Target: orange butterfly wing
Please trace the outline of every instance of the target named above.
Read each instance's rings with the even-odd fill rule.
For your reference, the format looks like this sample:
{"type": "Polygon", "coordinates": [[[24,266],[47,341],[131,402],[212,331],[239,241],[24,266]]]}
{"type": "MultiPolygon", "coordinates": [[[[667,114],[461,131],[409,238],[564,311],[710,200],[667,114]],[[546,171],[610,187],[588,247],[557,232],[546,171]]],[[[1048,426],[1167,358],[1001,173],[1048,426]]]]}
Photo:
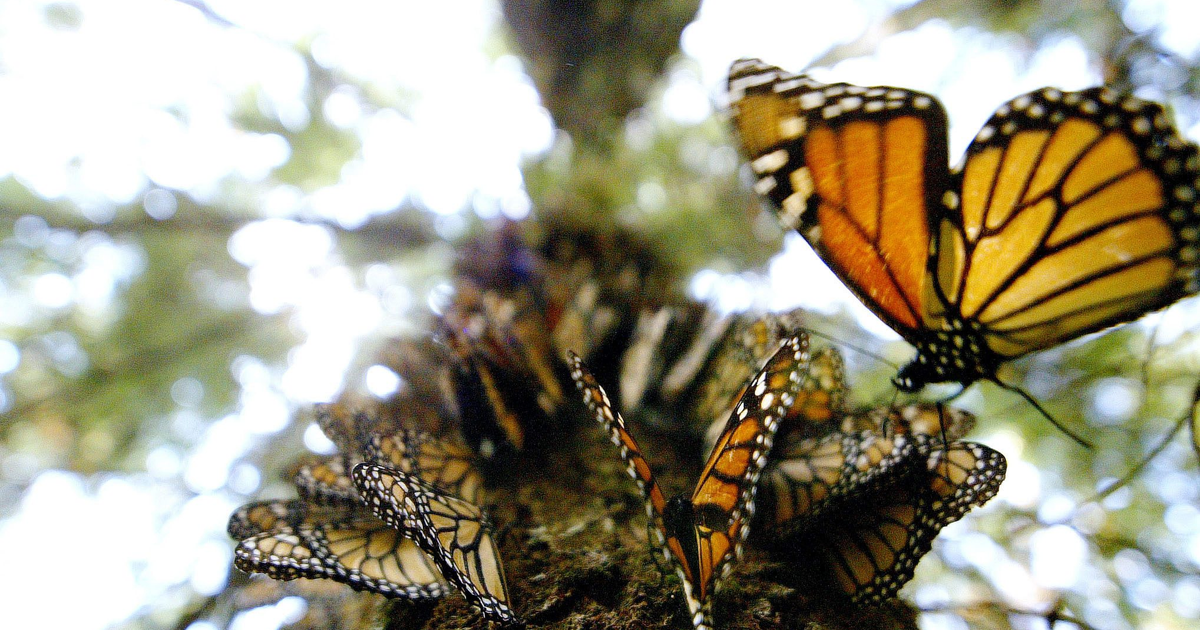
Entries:
{"type": "Polygon", "coordinates": [[[784,223],[799,230],[836,274],[873,311],[917,347],[917,358],[897,374],[896,385],[911,392],[929,383],[993,378],[1001,362],[1142,316],[1200,291],[1200,163],[1196,146],[1183,140],[1159,105],[1098,88],[1073,93],[1048,88],[1017,97],[998,109],[970,146],[963,166],[952,173],[947,167],[946,113],[930,95],[897,88],[825,84],[752,60],[741,60],[732,66],[729,83],[733,119],[758,179],[755,190],[771,199],[784,223]]]}
{"type": "Polygon", "coordinates": [[[1017,97],[999,108],[972,143],[955,182],[962,196],[953,198],[941,223],[936,263],[940,290],[962,319],[979,323],[990,351],[1009,359],[1135,318],[1200,290],[1199,223],[1196,186],[1200,172],[1195,145],[1182,141],[1160,105],[1133,97],[1121,97],[1104,87],[1069,93],[1047,88],[1017,97]]]}
{"type": "Polygon", "coordinates": [[[890,87],[860,87],[842,83],[826,85],[803,76],[791,75],[757,60],[743,60],[734,64],[728,80],[734,121],[758,180],[756,191],[772,199],[784,223],[799,230],[831,268],[870,309],[908,339],[925,326],[933,295],[927,270],[930,248],[932,217],[937,216],[949,183],[945,113],[938,101],[927,94],[890,87]]]}
{"type": "Polygon", "coordinates": [[[711,452],[690,501],[698,521],[696,529],[701,562],[696,597],[703,602],[729,569],[731,560],[740,554],[740,547],[749,532],[757,483],[779,425],[794,402],[801,385],[801,372],[809,362],[808,340],[805,335],[788,339],[747,387],[711,452]]]}

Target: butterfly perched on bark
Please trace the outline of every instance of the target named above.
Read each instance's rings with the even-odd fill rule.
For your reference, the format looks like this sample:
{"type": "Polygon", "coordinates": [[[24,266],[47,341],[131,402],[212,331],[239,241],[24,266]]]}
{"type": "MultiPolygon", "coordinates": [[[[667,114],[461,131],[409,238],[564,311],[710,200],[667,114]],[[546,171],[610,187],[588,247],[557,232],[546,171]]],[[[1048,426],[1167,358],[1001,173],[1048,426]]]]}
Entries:
{"type": "Polygon", "coordinates": [[[433,558],[444,577],[490,620],[508,624],[519,624],[520,620],[510,607],[508,589],[494,535],[494,528],[484,512],[475,504],[453,496],[425,483],[418,477],[384,465],[360,462],[352,471],[353,480],[372,511],[389,526],[412,538],[420,549],[433,558]]]}
{"type": "Polygon", "coordinates": [[[273,579],[322,578],[345,583],[358,590],[372,591],[386,596],[413,599],[439,598],[452,592],[433,560],[411,540],[362,508],[319,506],[292,500],[255,502],[241,507],[231,517],[228,527],[229,534],[240,541],[235,550],[235,565],[243,571],[264,573],[273,579]]]}
{"type": "Polygon", "coordinates": [[[715,444],[693,492],[667,500],[635,439],[601,387],[577,355],[571,354],[571,373],[592,416],[606,428],[644,498],[647,510],[668,562],[673,563],[682,582],[691,620],[696,629],[711,628],[711,597],[740,554],[754,515],[756,485],[781,420],[800,388],[800,373],[808,361],[808,338],[803,334],[786,339],[758,374],[751,379],[715,444]]]}

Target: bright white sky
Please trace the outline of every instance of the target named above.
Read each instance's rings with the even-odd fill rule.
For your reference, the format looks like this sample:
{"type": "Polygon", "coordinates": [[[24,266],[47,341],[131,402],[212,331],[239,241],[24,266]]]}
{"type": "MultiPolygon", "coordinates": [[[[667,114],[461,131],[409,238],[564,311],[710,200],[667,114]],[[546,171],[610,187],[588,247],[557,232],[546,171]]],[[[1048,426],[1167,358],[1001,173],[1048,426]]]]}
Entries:
{"type": "MultiPolygon", "coordinates": [[[[251,305],[262,314],[290,310],[305,342],[291,353],[287,366],[267,366],[255,357],[238,357],[230,367],[243,389],[238,410],[221,419],[202,419],[192,409],[205,394],[198,381],[183,378],[172,391],[179,406],[168,419],[181,426],[198,426],[205,436],[191,453],[163,447],[149,454],[144,473],[84,478],[72,472],[38,471],[14,457],[4,459],[3,475],[32,480],[17,515],[0,522],[0,553],[10,570],[0,572],[0,627],[101,629],[158,605],[180,606],[193,594],[220,591],[232,553],[223,527],[230,510],[258,491],[262,480],[240,458],[284,427],[294,410],[350,386],[385,395],[404,384],[382,365],[367,371],[365,383],[342,383],[343,375],[363,337],[396,324],[426,300],[397,287],[386,265],[368,272],[365,287],[340,260],[330,231],[296,220],[321,216],[352,228],[410,198],[440,216],[438,227],[453,236],[465,212],[521,218],[531,210],[519,167],[547,152],[554,139],[552,124],[517,57],[492,58],[481,46],[497,26],[500,11],[492,0],[406,1],[214,0],[208,4],[239,28],[216,26],[187,5],[169,0],[79,0],[80,28],[56,30],[44,19],[49,1],[0,1],[0,178],[10,175],[45,199],[70,201],[96,221],[111,219],[115,207],[141,198],[152,218],[171,218],[177,194],[228,205],[262,217],[238,232],[228,244],[230,256],[250,269],[251,305]],[[262,179],[291,155],[283,136],[244,131],[229,117],[249,106],[297,131],[311,122],[304,104],[310,80],[295,43],[308,41],[318,64],[370,84],[377,93],[419,95],[411,109],[368,111],[355,89],[338,89],[316,114],[359,137],[363,147],[337,183],[309,193],[262,179]]],[[[952,150],[959,153],[995,106],[1020,92],[1050,84],[1070,89],[1097,83],[1099,76],[1078,41],[1067,36],[1035,54],[1028,67],[1006,39],[934,23],[884,40],[875,55],[822,70],[817,77],[866,84],[894,84],[937,93],[952,113],[952,150]]],[[[682,37],[682,50],[696,61],[701,73],[674,72],[662,99],[663,111],[680,123],[702,120],[720,103],[725,72],[735,58],[752,55],[797,71],[832,45],[856,38],[871,21],[905,1],[708,0],[682,37]]],[[[48,273],[17,291],[28,306],[0,313],[0,325],[22,326],[72,307],[103,322],[121,285],[136,275],[142,263],[137,249],[97,236],[81,244],[87,263],[76,277],[48,273]]],[[[858,305],[797,238],[793,238],[765,273],[766,284],[704,271],[692,283],[693,294],[720,300],[725,308],[858,305]]],[[[962,530],[950,528],[946,547],[965,564],[1004,566],[1004,575],[1049,587],[1075,584],[1086,553],[1067,532],[1050,528],[1033,545],[1044,554],[1030,569],[962,530]]],[[[1157,24],[1159,41],[1186,57],[1200,53],[1200,3],[1183,0],[1130,0],[1126,20],[1139,32],[1157,24]]],[[[991,436],[1013,462],[1003,495],[1013,504],[1034,506],[1044,497],[1039,471],[1019,461],[1021,446],[1011,434],[991,436]]],[[[274,629],[297,612],[295,601],[239,618],[239,630],[274,629]]],[[[31,216],[18,227],[18,238],[49,247],[65,237],[31,216]]],[[[1045,605],[1049,591],[1034,586],[1008,595],[1017,608],[1045,605]]],[[[21,359],[16,345],[0,339],[0,376],[15,369],[21,359]]],[[[311,431],[305,438],[318,451],[330,446],[311,431]]],[[[9,404],[0,387],[0,411],[9,404]]]]}

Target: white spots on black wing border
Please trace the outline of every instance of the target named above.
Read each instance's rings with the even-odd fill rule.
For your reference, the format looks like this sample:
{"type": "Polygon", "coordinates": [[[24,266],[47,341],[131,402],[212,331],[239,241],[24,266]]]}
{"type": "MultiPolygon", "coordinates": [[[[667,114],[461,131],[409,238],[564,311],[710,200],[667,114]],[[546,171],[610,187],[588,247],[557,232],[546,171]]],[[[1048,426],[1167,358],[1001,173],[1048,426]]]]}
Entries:
{"type": "Polygon", "coordinates": [[[777,172],[786,165],[789,160],[789,153],[784,149],[777,149],[753,159],[750,163],[752,169],[758,174],[767,174],[777,172]]]}
{"type": "Polygon", "coordinates": [[[763,85],[774,84],[786,75],[783,71],[757,59],[745,58],[737,61],[731,66],[728,83],[728,90],[731,102],[735,102],[743,96],[746,90],[763,85]]]}
{"type": "Polygon", "coordinates": [[[816,109],[824,106],[826,102],[826,96],[821,92],[815,91],[802,93],[799,97],[799,105],[801,109],[808,111],[816,109]]]}
{"type": "MultiPolygon", "coordinates": [[[[414,540],[425,552],[435,559],[444,577],[456,586],[470,602],[480,610],[487,619],[504,623],[512,623],[519,620],[505,602],[494,595],[480,590],[474,583],[469,573],[457,565],[455,558],[463,555],[461,551],[446,549],[440,541],[437,530],[429,516],[433,513],[430,499],[441,494],[441,502],[464,501],[446,495],[401,472],[396,471],[397,483],[404,485],[406,497],[412,497],[415,507],[414,540]]],[[[476,506],[479,513],[477,521],[479,531],[475,542],[482,545],[485,534],[490,540],[494,529],[484,512],[476,506]]],[[[493,550],[498,572],[503,573],[501,561],[497,550],[493,550]]],[[[502,588],[506,588],[502,578],[502,588]]],[[[457,532],[454,538],[457,545],[457,532]]]]}

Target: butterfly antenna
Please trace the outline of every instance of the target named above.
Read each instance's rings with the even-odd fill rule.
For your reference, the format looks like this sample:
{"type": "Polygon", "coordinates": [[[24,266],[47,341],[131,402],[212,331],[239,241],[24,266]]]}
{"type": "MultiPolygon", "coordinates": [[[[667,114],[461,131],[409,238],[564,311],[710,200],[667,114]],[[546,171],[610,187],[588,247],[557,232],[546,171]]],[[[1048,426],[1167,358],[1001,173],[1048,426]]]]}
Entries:
{"type": "Polygon", "coordinates": [[[1094,450],[1094,445],[1090,442],[1068,428],[1056,419],[1032,396],[1022,388],[1002,382],[997,378],[992,378],[991,381],[1006,390],[1016,393],[1022,397],[1056,428],[1084,448],[1090,450],[1094,450]]]}
{"type": "Polygon", "coordinates": [[[885,358],[881,355],[877,353],[847,341],[839,337],[821,332],[807,327],[800,327],[795,330],[806,332],[812,336],[820,338],[833,343],[841,347],[847,348],[859,354],[875,360],[895,370],[899,370],[901,366],[885,358]]]}

